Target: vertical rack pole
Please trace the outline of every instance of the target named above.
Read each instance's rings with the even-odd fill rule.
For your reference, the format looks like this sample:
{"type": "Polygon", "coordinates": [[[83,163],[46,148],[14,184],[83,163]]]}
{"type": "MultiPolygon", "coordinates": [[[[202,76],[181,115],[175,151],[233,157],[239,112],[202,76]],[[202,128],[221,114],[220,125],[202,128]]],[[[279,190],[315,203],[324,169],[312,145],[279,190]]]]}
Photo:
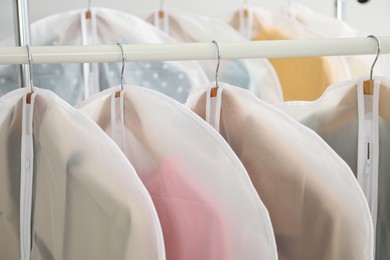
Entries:
{"type": "Polygon", "coordinates": [[[345,21],[345,12],[346,0],[335,0],[335,15],[338,20],[345,21]]]}
{"type": "MultiPolygon", "coordinates": [[[[28,9],[28,0],[13,0],[14,2],[15,34],[16,46],[23,46],[30,45],[31,41],[30,34],[30,27],[28,9]]],[[[21,64],[20,67],[19,73],[20,85],[23,87],[30,87],[30,69],[28,64],[21,64]]]]}

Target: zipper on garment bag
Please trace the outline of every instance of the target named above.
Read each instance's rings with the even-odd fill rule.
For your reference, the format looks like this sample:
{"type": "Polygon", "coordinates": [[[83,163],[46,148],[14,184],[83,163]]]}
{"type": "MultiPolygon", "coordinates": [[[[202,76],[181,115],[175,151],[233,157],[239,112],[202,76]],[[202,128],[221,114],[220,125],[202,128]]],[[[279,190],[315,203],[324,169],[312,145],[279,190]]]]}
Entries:
{"type": "Polygon", "coordinates": [[[363,191],[368,203],[371,213],[374,230],[374,242],[376,237],[376,227],[378,211],[378,202],[379,162],[379,101],[380,81],[369,81],[358,84],[358,107],[359,127],[358,150],[358,181],[363,191]]]}
{"type": "Polygon", "coordinates": [[[365,153],[364,158],[364,167],[362,176],[360,176],[362,185],[362,188],[368,202],[371,211],[373,207],[373,197],[377,195],[372,194],[374,193],[373,186],[373,169],[372,158],[374,155],[372,150],[372,145],[376,145],[373,142],[374,128],[373,111],[372,107],[374,102],[370,100],[373,99],[373,95],[364,95],[363,99],[364,101],[363,108],[364,106],[364,111],[361,112],[365,114],[364,115],[361,123],[365,129],[363,137],[364,139],[363,143],[365,147],[364,152],[365,153]]]}
{"type": "Polygon", "coordinates": [[[372,188],[371,190],[372,182],[372,171],[370,155],[370,142],[367,142],[367,153],[365,163],[364,185],[364,186],[363,190],[366,195],[367,200],[369,204],[370,208],[372,208],[372,188]]]}
{"type": "Polygon", "coordinates": [[[29,92],[25,97],[23,104],[22,127],[21,160],[21,174],[20,197],[20,250],[22,260],[30,260],[31,244],[31,236],[32,230],[31,226],[32,208],[33,175],[34,165],[33,131],[33,117],[34,101],[35,95],[29,92]]]}

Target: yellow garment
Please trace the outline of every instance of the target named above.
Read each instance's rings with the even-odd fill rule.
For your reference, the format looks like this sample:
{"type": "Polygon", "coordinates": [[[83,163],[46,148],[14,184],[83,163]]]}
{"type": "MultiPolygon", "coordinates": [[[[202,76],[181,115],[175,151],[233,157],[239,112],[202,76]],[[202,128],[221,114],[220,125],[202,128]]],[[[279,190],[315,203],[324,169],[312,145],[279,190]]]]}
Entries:
{"type": "MultiPolygon", "coordinates": [[[[270,58],[269,60],[275,68],[282,86],[285,101],[294,100],[314,100],[320,97],[327,87],[335,81],[332,71],[330,62],[326,58],[320,57],[304,57],[300,58],[270,58]]],[[[284,35],[276,29],[272,28],[262,28],[261,33],[256,36],[254,40],[285,40],[290,39],[285,35],[284,35]]]]}

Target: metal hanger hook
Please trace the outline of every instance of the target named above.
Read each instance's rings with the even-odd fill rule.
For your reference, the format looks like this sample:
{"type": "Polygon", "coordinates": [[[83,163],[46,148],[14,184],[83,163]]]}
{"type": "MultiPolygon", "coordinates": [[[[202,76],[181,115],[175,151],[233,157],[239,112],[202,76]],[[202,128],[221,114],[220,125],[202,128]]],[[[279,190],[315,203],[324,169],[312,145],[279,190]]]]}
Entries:
{"type": "Polygon", "coordinates": [[[378,58],[380,54],[380,43],[379,39],[376,36],[372,35],[370,35],[366,37],[374,38],[377,44],[377,53],[374,61],[371,67],[370,74],[370,80],[374,79],[373,78],[373,70],[378,58]]]}
{"type": "Polygon", "coordinates": [[[216,87],[218,87],[218,75],[220,63],[221,55],[220,56],[220,51],[218,43],[214,40],[211,42],[214,43],[216,47],[217,51],[217,64],[215,78],[216,83],[216,87]]]}
{"type": "Polygon", "coordinates": [[[123,91],[123,78],[124,74],[125,62],[125,55],[122,44],[121,43],[117,43],[117,45],[121,48],[122,60],[121,76],[121,91],[123,91]]]}
{"type": "Polygon", "coordinates": [[[91,0],[88,0],[87,10],[89,11],[91,7],[91,0]]]}
{"type": "Polygon", "coordinates": [[[29,71],[30,90],[32,94],[34,91],[33,84],[32,67],[32,56],[30,48],[28,44],[26,46],[28,59],[29,71]]]}

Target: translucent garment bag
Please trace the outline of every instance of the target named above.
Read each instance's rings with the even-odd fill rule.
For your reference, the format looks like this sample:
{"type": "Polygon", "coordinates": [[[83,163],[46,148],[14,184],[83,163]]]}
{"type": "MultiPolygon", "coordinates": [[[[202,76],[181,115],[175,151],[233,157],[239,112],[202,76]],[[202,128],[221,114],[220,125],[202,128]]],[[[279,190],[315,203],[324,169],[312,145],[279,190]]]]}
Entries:
{"type": "MultiPolygon", "coordinates": [[[[32,45],[44,46],[49,45],[99,45],[120,43],[125,44],[174,43],[173,39],[163,32],[139,18],[124,12],[102,8],[92,8],[88,20],[84,10],[74,10],[50,16],[31,24],[31,31],[32,45]]],[[[73,105],[77,104],[85,98],[118,83],[120,71],[116,63],[101,63],[99,64],[33,64],[34,82],[51,90],[73,105]]],[[[154,62],[144,61],[137,61],[127,63],[125,78],[126,82],[155,89],[179,101],[184,103],[189,92],[193,87],[208,82],[206,74],[196,61],[158,61],[154,62]]],[[[0,71],[0,95],[19,87],[15,66],[5,66],[0,71]]],[[[9,39],[0,45],[13,45],[14,39],[9,39]]]]}
{"type": "Polygon", "coordinates": [[[275,234],[279,259],[310,260],[314,259],[343,260],[347,259],[366,260],[372,259],[373,251],[373,230],[368,206],[361,189],[347,164],[315,133],[275,108],[260,100],[248,91],[219,82],[219,87],[215,92],[214,83],[208,87],[194,90],[189,97],[187,105],[200,116],[216,128],[227,141],[245,166],[258,193],[269,211],[275,234]]]}
{"type": "MultiPolygon", "coordinates": [[[[359,37],[363,33],[356,30],[343,21],[333,17],[317,13],[303,5],[293,3],[292,5],[283,7],[280,13],[284,14],[298,22],[308,30],[312,31],[324,38],[346,38],[359,37]]],[[[352,78],[366,76],[372,63],[373,57],[370,55],[350,55],[343,57],[346,61],[352,78]]],[[[376,69],[377,74],[381,75],[385,75],[385,61],[380,55],[376,69]]]]}
{"type": "MultiPolygon", "coordinates": [[[[325,89],[331,84],[350,78],[350,72],[345,59],[341,57],[318,57],[278,58],[269,58],[276,71],[280,81],[283,90],[284,100],[288,101],[295,100],[314,100],[321,96],[325,89]]],[[[229,20],[229,24],[239,31],[245,33],[241,30],[248,31],[247,38],[253,40],[275,40],[312,39],[321,38],[321,35],[306,28],[300,23],[290,17],[276,13],[253,6],[248,6],[243,9],[238,10],[234,12],[229,20]]]]}
{"type": "Polygon", "coordinates": [[[376,234],[376,260],[390,259],[390,177],[389,173],[390,163],[388,156],[390,152],[390,109],[388,100],[390,99],[390,80],[386,78],[374,77],[374,83],[368,89],[364,82],[368,78],[363,78],[342,82],[329,87],[322,97],[316,101],[304,103],[296,102],[288,102],[279,104],[276,106],[298,121],[312,129],[319,135],[347,162],[355,174],[361,186],[369,204],[376,234]]]}
{"type": "Polygon", "coordinates": [[[125,86],[123,91],[118,88],[107,89],[82,103],[78,108],[91,117],[119,146],[133,165],[151,195],[159,216],[163,231],[167,259],[173,260],[258,259],[277,259],[275,240],[268,213],[251,183],[248,175],[238,158],[219,134],[187,108],[167,96],[146,88],[125,86]]]}
{"type": "MultiPolygon", "coordinates": [[[[275,70],[271,64],[267,59],[241,59],[239,60],[223,60],[220,65],[219,74],[221,81],[236,85],[249,90],[263,100],[270,103],[283,102],[283,95],[279,80],[275,70]]],[[[245,37],[241,35],[230,26],[222,21],[214,18],[185,12],[181,10],[165,9],[163,18],[167,26],[166,32],[175,39],[181,42],[210,42],[214,40],[218,42],[239,42],[248,41],[245,37]]],[[[199,61],[211,81],[215,79],[215,61],[199,61]]],[[[148,21],[155,25],[160,19],[159,12],[157,12],[148,18],[148,21]]]]}
{"type": "Polygon", "coordinates": [[[150,196],[127,159],[111,139],[90,119],[51,92],[35,87],[31,96],[28,89],[17,89],[0,98],[0,259],[56,260],[65,259],[129,260],[138,259],[165,259],[164,247],[161,227],[150,196]]]}

